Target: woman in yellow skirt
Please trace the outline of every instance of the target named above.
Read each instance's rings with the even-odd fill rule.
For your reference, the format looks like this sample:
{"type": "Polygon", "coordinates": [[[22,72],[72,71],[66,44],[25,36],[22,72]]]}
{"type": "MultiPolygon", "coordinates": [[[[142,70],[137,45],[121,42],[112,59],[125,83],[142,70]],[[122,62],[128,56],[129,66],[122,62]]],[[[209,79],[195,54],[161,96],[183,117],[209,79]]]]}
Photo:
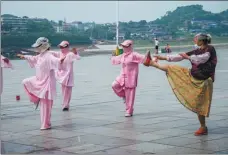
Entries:
{"type": "Polygon", "coordinates": [[[185,59],[190,61],[192,65],[191,69],[186,68],[176,65],[163,65],[151,60],[152,61],[145,61],[144,64],[146,66],[152,66],[161,70],[165,71],[170,85],[172,88],[174,93],[182,105],[183,105],[188,109],[198,114],[198,118],[201,126],[195,133],[196,136],[207,135],[208,131],[205,120],[205,117],[209,117],[210,110],[212,98],[214,77],[215,73],[215,70],[217,62],[217,58],[215,49],[212,45],[208,45],[211,43],[211,36],[207,34],[198,34],[197,39],[197,44],[200,48],[194,50],[189,52],[174,55],[160,56],[153,56],[160,60],[166,60],[171,62],[175,62],[180,61],[185,59]]]}

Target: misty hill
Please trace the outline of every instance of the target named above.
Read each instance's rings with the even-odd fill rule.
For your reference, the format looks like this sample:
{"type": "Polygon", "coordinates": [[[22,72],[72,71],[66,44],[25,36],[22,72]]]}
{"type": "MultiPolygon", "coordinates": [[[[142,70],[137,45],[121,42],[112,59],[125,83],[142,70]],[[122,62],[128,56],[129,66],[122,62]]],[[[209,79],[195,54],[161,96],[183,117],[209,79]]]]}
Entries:
{"type": "Polygon", "coordinates": [[[177,9],[173,11],[167,11],[167,13],[163,16],[160,18],[159,18],[152,22],[154,24],[168,25],[173,28],[184,26],[189,22],[192,20],[199,21],[207,20],[208,21],[220,22],[223,21],[228,20],[228,9],[220,13],[211,13],[213,12],[203,10],[203,6],[201,5],[189,5],[191,6],[187,6],[177,7],[177,9]]]}

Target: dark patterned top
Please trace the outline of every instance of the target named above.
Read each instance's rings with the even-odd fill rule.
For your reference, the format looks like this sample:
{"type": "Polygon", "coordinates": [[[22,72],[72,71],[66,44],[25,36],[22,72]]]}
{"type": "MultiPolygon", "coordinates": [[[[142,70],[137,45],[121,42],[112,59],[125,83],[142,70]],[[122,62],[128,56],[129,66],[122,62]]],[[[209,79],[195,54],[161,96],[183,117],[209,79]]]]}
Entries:
{"type": "Polygon", "coordinates": [[[208,52],[210,53],[210,57],[207,62],[198,65],[191,63],[192,65],[191,71],[191,75],[195,78],[201,80],[205,80],[211,77],[214,82],[215,78],[215,70],[217,63],[217,58],[216,51],[214,47],[210,45],[206,45],[208,46],[204,49],[199,48],[192,51],[185,53],[189,56],[194,55],[200,55],[205,53],[208,52]]]}

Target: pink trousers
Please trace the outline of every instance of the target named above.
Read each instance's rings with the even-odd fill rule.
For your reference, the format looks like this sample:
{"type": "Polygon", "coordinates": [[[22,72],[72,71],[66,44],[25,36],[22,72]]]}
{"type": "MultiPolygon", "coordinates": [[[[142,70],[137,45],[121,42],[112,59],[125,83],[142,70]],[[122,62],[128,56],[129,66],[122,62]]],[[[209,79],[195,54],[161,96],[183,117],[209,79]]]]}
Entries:
{"type": "Polygon", "coordinates": [[[65,108],[69,108],[70,101],[71,99],[72,92],[72,88],[73,87],[69,86],[62,85],[62,90],[63,100],[62,107],[65,108]]]}
{"type": "Polygon", "coordinates": [[[41,127],[40,129],[42,130],[51,128],[51,113],[53,102],[53,100],[43,99],[41,99],[37,97],[28,91],[26,87],[24,85],[25,91],[27,94],[31,102],[36,103],[36,105],[39,101],[40,103],[40,113],[41,123],[41,127]]]}
{"type": "Polygon", "coordinates": [[[114,81],[112,85],[112,88],[116,94],[117,95],[122,98],[125,98],[126,112],[126,113],[131,114],[133,114],[133,110],[135,109],[133,109],[135,97],[136,88],[127,88],[123,86],[122,86],[116,81],[114,81]]]}
{"type": "Polygon", "coordinates": [[[51,128],[51,112],[53,104],[53,100],[43,99],[41,99],[40,102],[40,108],[41,124],[41,129],[47,129],[51,128]]]}

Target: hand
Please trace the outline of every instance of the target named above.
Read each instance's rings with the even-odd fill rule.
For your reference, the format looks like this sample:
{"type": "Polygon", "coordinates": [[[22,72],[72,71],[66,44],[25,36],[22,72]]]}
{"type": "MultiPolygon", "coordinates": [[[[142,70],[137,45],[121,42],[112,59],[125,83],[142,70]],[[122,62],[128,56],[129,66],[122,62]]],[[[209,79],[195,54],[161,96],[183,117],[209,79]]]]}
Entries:
{"type": "Polygon", "coordinates": [[[78,53],[76,48],[74,48],[73,47],[72,52],[77,55],[78,53]]]}
{"type": "Polygon", "coordinates": [[[64,57],[60,59],[60,63],[62,64],[66,57],[67,56],[64,57]]]}
{"type": "Polygon", "coordinates": [[[16,55],[22,59],[24,59],[24,55],[20,54],[18,54],[16,55]]]}
{"type": "Polygon", "coordinates": [[[190,59],[190,57],[185,53],[180,53],[179,55],[183,57],[185,59],[190,59]]]}
{"type": "Polygon", "coordinates": [[[116,56],[116,51],[113,51],[112,54],[112,56],[116,56]]]}
{"type": "Polygon", "coordinates": [[[9,59],[5,58],[2,60],[6,63],[9,63],[9,59]]]}

